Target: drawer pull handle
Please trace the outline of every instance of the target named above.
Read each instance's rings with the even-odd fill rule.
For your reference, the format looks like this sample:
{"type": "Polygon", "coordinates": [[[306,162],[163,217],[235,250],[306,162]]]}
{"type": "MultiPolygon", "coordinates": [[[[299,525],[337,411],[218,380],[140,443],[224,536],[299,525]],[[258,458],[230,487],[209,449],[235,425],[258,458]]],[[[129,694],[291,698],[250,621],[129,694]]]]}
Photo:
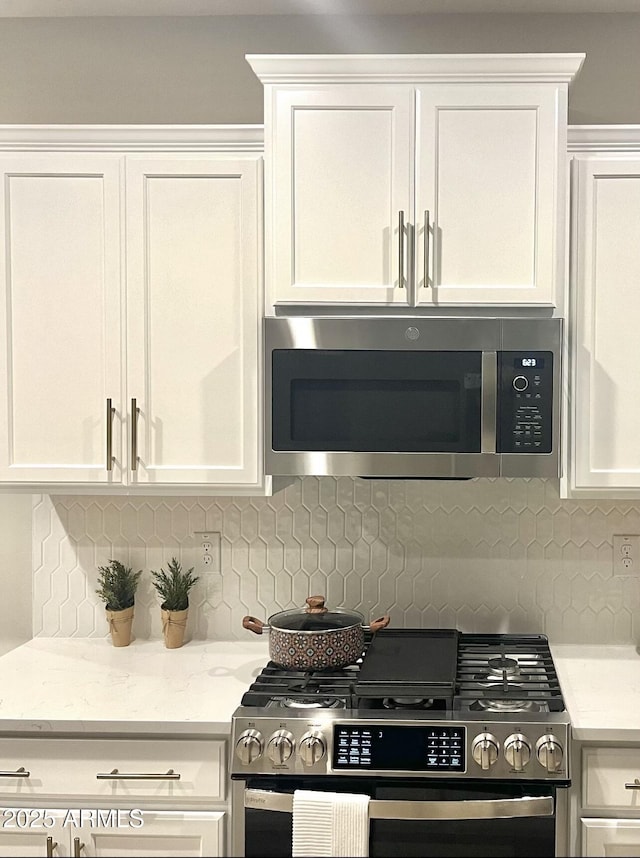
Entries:
{"type": "Polygon", "coordinates": [[[633,790],[636,789],[640,789],[640,780],[639,778],[635,778],[633,783],[625,783],[625,789],[633,790]]]}
{"type": "Polygon", "coordinates": [[[81,842],[79,837],[75,837],[73,841],[74,854],[74,858],[80,858],[81,852],[84,848],[84,844],[81,842]]]}
{"type": "Polygon", "coordinates": [[[54,850],[57,848],[58,844],[56,841],[55,843],[52,836],[48,836],[46,842],[46,854],[47,858],[54,858],[54,850]]]}
{"type": "Polygon", "coordinates": [[[180,773],[176,773],[173,769],[169,769],[166,773],[122,773],[115,767],[110,773],[98,773],[96,776],[97,779],[106,779],[129,780],[135,779],[152,780],[179,780],[181,777],[180,773]]]}
{"type": "Polygon", "coordinates": [[[27,771],[23,766],[14,771],[0,771],[0,777],[28,778],[30,777],[30,771],[27,771]]]}

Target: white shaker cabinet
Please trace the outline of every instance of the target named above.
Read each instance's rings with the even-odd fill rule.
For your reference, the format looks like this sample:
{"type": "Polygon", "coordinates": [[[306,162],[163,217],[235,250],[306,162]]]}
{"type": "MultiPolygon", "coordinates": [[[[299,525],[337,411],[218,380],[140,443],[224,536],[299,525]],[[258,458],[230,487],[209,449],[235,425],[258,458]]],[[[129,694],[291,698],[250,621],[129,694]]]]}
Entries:
{"type": "Polygon", "coordinates": [[[122,454],[120,420],[107,412],[108,401],[121,408],[123,391],[121,375],[121,285],[120,184],[122,157],[114,155],[39,153],[0,156],[0,329],[4,347],[0,351],[0,480],[16,483],[43,482],[90,484],[120,483],[122,479],[122,454]],[[113,459],[107,464],[107,445],[110,436],[113,459]]]}
{"type": "Polygon", "coordinates": [[[214,488],[218,494],[264,494],[271,489],[262,471],[260,376],[260,291],[262,283],[262,142],[254,128],[194,129],[59,129],[56,137],[31,129],[23,134],[32,148],[51,145],[67,152],[0,153],[3,176],[0,322],[7,345],[0,353],[0,479],[4,488],[33,487],[50,492],[124,491],[130,494],[191,493],[214,488]]]}
{"type": "Polygon", "coordinates": [[[193,155],[158,159],[128,156],[126,166],[127,234],[127,363],[131,457],[128,477],[131,484],[257,484],[259,463],[258,370],[258,333],[261,160],[236,160],[193,155]]]}
{"type": "Polygon", "coordinates": [[[571,328],[572,332],[569,430],[570,452],[568,493],[575,496],[640,497],[640,445],[637,438],[640,421],[640,375],[638,371],[638,331],[640,324],[640,240],[640,135],[636,132],[636,152],[627,146],[618,150],[577,152],[572,159],[572,207],[573,229],[571,328]]]}
{"type": "Polygon", "coordinates": [[[584,55],[521,55],[248,56],[248,61],[265,86],[265,244],[267,315],[278,306],[301,304],[412,306],[416,307],[518,305],[556,306],[563,298],[566,215],[566,121],[568,84],[580,67],[584,55]]]}

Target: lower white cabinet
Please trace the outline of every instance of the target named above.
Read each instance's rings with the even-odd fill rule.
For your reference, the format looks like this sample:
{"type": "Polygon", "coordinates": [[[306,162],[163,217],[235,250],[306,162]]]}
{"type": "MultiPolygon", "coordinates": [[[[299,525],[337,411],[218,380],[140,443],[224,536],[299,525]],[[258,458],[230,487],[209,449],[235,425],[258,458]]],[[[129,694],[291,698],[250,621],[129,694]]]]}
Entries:
{"type": "Polygon", "coordinates": [[[607,858],[636,858],[640,853],[640,819],[581,819],[582,835],[582,855],[587,856],[607,856],[607,858]]]}
{"type": "Polygon", "coordinates": [[[202,856],[206,858],[224,855],[224,812],[151,810],[107,808],[80,808],[2,807],[0,822],[0,856],[11,858],[22,856],[54,856],[54,858],[104,856],[111,858],[165,856],[202,856]]]}
{"type": "Polygon", "coordinates": [[[579,854],[587,858],[598,856],[640,856],[640,746],[587,746],[582,747],[581,756],[580,813],[579,828],[575,839],[579,854]]]}
{"type": "Polygon", "coordinates": [[[226,782],[226,744],[225,740],[146,739],[0,738],[0,856],[75,856],[204,856],[214,858],[225,854],[226,782]]]}

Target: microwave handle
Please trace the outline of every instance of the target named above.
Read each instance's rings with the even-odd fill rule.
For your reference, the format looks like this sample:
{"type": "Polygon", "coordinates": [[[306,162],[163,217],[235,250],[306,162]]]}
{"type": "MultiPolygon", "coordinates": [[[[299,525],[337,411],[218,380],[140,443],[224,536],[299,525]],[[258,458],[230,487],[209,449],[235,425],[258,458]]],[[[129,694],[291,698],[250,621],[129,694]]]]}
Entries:
{"type": "Polygon", "coordinates": [[[481,453],[495,453],[497,441],[496,427],[497,423],[497,394],[498,390],[497,351],[483,351],[482,357],[481,406],[481,453]]]}
{"type": "MultiPolygon", "coordinates": [[[[492,800],[432,801],[417,801],[373,800],[369,802],[369,819],[396,820],[455,820],[536,817],[548,817],[554,814],[554,796],[537,796],[492,800]]],[[[293,813],[293,795],[289,793],[279,793],[274,791],[254,789],[244,789],[244,802],[245,808],[293,813]]]]}

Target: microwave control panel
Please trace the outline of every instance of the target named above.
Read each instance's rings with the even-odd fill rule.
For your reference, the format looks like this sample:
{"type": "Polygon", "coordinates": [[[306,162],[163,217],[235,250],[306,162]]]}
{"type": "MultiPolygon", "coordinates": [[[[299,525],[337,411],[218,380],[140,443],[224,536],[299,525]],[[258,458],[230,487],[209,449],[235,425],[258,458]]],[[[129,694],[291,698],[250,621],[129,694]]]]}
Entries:
{"type": "Polygon", "coordinates": [[[553,448],[552,440],[553,418],[553,353],[542,351],[498,351],[498,392],[499,410],[497,448],[498,453],[551,453],[553,448]]]}

